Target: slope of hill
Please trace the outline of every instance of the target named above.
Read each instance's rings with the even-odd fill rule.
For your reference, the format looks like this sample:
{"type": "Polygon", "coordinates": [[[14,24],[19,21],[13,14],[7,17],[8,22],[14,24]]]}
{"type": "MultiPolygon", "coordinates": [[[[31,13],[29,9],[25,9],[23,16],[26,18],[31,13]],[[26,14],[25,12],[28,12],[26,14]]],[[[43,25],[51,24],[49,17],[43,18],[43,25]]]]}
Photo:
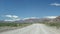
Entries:
{"type": "Polygon", "coordinates": [[[48,25],[52,26],[56,26],[58,29],[60,26],[60,16],[57,17],[46,23],[48,25]]]}

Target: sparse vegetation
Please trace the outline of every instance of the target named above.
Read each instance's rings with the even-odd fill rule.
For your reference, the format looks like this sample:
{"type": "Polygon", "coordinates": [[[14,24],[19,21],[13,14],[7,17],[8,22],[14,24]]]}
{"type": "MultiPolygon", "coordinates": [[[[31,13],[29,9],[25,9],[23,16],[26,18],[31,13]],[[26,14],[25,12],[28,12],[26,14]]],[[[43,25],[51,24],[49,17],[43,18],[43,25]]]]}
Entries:
{"type": "Polygon", "coordinates": [[[49,26],[53,26],[59,28],[60,28],[60,23],[56,22],[46,23],[48,22],[44,23],[45,24],[49,26]]]}
{"type": "Polygon", "coordinates": [[[0,32],[11,30],[12,30],[20,28],[25,27],[29,25],[31,25],[31,23],[19,23],[13,22],[9,23],[11,22],[7,23],[9,22],[3,22],[5,23],[0,22],[0,32]]]}
{"type": "Polygon", "coordinates": [[[31,25],[28,23],[0,23],[0,27],[3,26],[9,26],[13,27],[24,26],[31,25]]]}

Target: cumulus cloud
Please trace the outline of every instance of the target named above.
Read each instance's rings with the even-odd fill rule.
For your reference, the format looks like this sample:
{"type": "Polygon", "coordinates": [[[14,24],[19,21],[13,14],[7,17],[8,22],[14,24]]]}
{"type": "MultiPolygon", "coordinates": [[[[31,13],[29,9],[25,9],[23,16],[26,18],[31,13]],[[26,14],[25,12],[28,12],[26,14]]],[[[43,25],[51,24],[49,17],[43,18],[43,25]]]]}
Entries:
{"type": "Polygon", "coordinates": [[[5,15],[5,17],[14,18],[18,18],[18,16],[14,15],[5,15]]]}
{"type": "Polygon", "coordinates": [[[59,16],[47,16],[44,18],[49,18],[53,19],[59,16]]]}
{"type": "Polygon", "coordinates": [[[5,15],[5,17],[13,17],[10,15],[5,15]]]}
{"type": "Polygon", "coordinates": [[[5,15],[3,16],[10,19],[5,19],[5,21],[16,21],[21,19],[17,16],[15,15],[5,15]]]}
{"type": "Polygon", "coordinates": [[[52,3],[49,5],[56,6],[60,6],[60,3],[52,3]]]}

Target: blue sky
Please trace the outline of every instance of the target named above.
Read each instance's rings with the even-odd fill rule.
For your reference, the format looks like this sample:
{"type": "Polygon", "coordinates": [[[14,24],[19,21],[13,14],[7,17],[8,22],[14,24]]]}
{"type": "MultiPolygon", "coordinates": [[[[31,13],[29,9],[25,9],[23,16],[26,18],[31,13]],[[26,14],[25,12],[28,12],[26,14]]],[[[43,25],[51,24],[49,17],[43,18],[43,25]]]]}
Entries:
{"type": "MultiPolygon", "coordinates": [[[[0,0],[0,16],[2,16],[2,15],[16,15],[16,16],[19,16],[20,18],[24,18],[24,17],[43,17],[43,16],[59,16],[60,15],[60,0],[0,0]],[[56,3],[55,5],[54,3],[56,3]],[[50,5],[53,4],[53,5],[50,5]],[[58,4],[58,5],[57,4],[58,4]],[[57,6],[56,5],[57,5],[57,6]]],[[[0,17],[1,20],[1,17],[0,17]]]]}

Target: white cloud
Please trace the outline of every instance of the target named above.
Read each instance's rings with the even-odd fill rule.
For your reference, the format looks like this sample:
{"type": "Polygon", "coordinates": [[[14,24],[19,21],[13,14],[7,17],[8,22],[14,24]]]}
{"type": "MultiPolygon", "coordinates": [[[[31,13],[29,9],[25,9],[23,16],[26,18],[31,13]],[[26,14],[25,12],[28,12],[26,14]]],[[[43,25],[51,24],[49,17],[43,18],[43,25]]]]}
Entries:
{"type": "Polygon", "coordinates": [[[14,15],[5,15],[5,17],[14,18],[18,18],[18,16],[14,15]]]}
{"type": "Polygon", "coordinates": [[[52,3],[49,5],[56,6],[60,6],[60,3],[52,3]]]}
{"type": "Polygon", "coordinates": [[[14,18],[18,18],[19,17],[15,15],[11,16],[14,18]]]}
{"type": "Polygon", "coordinates": [[[10,15],[6,15],[3,17],[13,17],[10,15]]]}
{"type": "Polygon", "coordinates": [[[44,18],[49,18],[53,19],[59,16],[47,16],[44,18]]]}
{"type": "Polygon", "coordinates": [[[21,19],[17,16],[15,15],[5,15],[4,17],[8,18],[10,19],[5,19],[5,21],[16,21],[21,19]]]}

